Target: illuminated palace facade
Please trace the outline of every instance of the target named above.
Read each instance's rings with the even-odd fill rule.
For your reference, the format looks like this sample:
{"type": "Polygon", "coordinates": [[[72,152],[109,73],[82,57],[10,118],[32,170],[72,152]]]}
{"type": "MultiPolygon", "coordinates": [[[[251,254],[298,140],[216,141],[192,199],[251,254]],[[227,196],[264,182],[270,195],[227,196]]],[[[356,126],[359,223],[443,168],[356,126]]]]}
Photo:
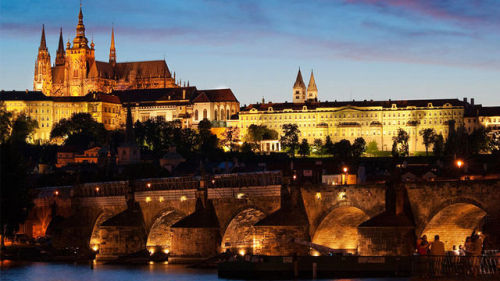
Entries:
{"type": "Polygon", "coordinates": [[[474,105],[474,99],[469,104],[466,99],[400,100],[375,101],[371,100],[357,101],[318,101],[318,90],[312,72],[307,88],[299,71],[293,89],[293,103],[262,103],[252,104],[241,110],[239,117],[239,124],[241,132],[245,135],[249,126],[253,124],[266,126],[282,134],[282,125],[287,124],[297,124],[300,131],[300,140],[307,139],[310,144],[316,139],[320,139],[324,142],[328,135],[334,143],[346,139],[352,142],[359,137],[364,138],[367,143],[375,141],[379,150],[391,150],[394,137],[400,128],[406,131],[409,135],[410,152],[424,151],[425,147],[419,133],[422,129],[431,128],[446,139],[448,135],[450,121],[454,121],[455,127],[464,126],[468,132],[482,126],[496,130],[500,130],[500,107],[483,107],[479,105],[474,105]]]}
{"type": "Polygon", "coordinates": [[[16,116],[22,113],[37,121],[38,125],[31,141],[49,141],[51,129],[55,123],[64,118],[69,119],[74,113],[89,113],[97,121],[103,123],[106,129],[111,130],[120,128],[125,124],[126,108],[130,105],[133,121],[141,121],[157,118],[167,121],[180,120],[183,127],[195,127],[204,118],[217,122],[217,126],[225,126],[226,121],[237,115],[240,109],[240,105],[231,89],[200,90],[187,84],[175,81],[175,72],[173,78],[165,61],[116,62],[116,54],[113,31],[112,30],[109,62],[96,61],[94,55],[94,43],[88,44],[83,23],[83,15],[80,7],[79,18],[73,45],[68,42],[65,50],[61,33],[56,57],[53,67],[46,44],[45,31],[43,26],[34,75],[34,91],[0,91],[0,104],[16,116]]]}

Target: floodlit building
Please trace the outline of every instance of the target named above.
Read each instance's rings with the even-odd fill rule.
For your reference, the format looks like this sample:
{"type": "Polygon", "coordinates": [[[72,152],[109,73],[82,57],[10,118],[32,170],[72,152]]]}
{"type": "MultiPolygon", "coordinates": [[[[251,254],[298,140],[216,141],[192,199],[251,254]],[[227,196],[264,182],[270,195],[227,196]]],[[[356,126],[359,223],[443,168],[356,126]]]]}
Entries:
{"type": "Polygon", "coordinates": [[[427,128],[433,128],[437,134],[442,134],[446,140],[451,126],[459,127],[474,124],[491,128],[500,128],[500,114],[498,109],[478,106],[463,99],[398,100],[376,101],[371,100],[355,101],[319,101],[316,83],[312,71],[307,91],[300,70],[293,86],[293,102],[271,103],[273,102],[252,104],[242,109],[239,114],[239,126],[242,135],[246,135],[248,127],[253,124],[266,126],[276,131],[281,135],[283,124],[296,124],[300,132],[300,140],[307,139],[310,144],[316,139],[320,139],[324,142],[328,135],[334,143],[347,138],[351,143],[357,138],[362,137],[367,143],[375,141],[379,150],[389,151],[392,149],[393,137],[397,135],[399,129],[405,130],[409,135],[409,144],[410,152],[421,151],[425,150],[420,131],[427,128]],[[472,114],[476,108],[477,114],[472,114]]]}

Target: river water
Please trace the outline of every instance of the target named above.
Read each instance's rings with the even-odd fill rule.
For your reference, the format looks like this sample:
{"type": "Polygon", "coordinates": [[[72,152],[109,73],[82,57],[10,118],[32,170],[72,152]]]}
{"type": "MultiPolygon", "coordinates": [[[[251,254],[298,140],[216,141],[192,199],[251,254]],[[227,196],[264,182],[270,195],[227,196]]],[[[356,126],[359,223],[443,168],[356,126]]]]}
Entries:
{"type": "MultiPolygon", "coordinates": [[[[191,269],[181,265],[156,264],[140,266],[120,266],[96,264],[93,269],[87,264],[40,263],[42,262],[30,263],[20,263],[6,262],[0,272],[0,280],[5,281],[116,281],[157,281],[155,280],[168,281],[203,280],[203,281],[222,280],[228,279],[218,279],[216,269],[191,269]]],[[[372,279],[341,279],[344,280],[383,281],[381,280],[404,281],[410,280],[405,278],[374,278],[372,279]]]]}

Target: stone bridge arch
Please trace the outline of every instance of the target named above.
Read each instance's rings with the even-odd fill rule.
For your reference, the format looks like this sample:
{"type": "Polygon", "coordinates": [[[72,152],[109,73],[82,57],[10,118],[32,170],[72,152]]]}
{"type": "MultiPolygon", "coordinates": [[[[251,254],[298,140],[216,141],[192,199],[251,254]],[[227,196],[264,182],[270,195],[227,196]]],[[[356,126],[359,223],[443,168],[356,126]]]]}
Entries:
{"type": "Polygon", "coordinates": [[[89,247],[95,251],[99,250],[99,245],[102,242],[101,231],[100,231],[102,223],[114,216],[117,214],[113,212],[108,210],[103,210],[96,218],[93,225],[89,241],[89,247]]]}
{"type": "Polygon", "coordinates": [[[182,211],[172,207],[167,207],[161,211],[152,219],[152,223],[147,235],[146,247],[151,251],[155,251],[152,249],[160,249],[164,251],[169,252],[171,248],[172,242],[172,233],[170,227],[175,223],[185,217],[187,214],[182,211]]]}
{"type": "Polygon", "coordinates": [[[318,219],[311,236],[311,242],[329,247],[335,249],[344,249],[354,253],[357,249],[358,245],[358,225],[376,215],[372,210],[367,210],[349,201],[346,201],[338,203],[325,211],[318,219]]]}
{"type": "Polygon", "coordinates": [[[444,242],[446,250],[450,250],[455,246],[464,245],[466,237],[471,235],[474,230],[481,230],[484,224],[485,219],[488,214],[488,211],[483,204],[474,199],[462,197],[455,198],[446,200],[431,210],[428,217],[419,225],[417,226],[416,233],[418,237],[426,235],[429,241],[433,240],[435,235],[439,235],[442,242],[444,242]]]}
{"type": "Polygon", "coordinates": [[[255,252],[255,248],[260,246],[259,239],[255,234],[254,225],[259,221],[268,215],[265,211],[258,207],[253,205],[247,205],[236,210],[231,218],[222,229],[221,251],[223,252],[229,249],[233,252],[242,251],[246,253],[251,253],[255,252]]]}

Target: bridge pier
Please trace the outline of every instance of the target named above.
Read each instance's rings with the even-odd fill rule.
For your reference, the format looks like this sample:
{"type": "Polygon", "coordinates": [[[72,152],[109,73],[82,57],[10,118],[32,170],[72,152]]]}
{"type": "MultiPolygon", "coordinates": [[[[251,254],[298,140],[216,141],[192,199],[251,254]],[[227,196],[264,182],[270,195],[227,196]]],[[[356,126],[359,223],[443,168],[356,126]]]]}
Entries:
{"type": "Polygon", "coordinates": [[[97,260],[114,260],[121,256],[123,256],[138,252],[146,249],[146,239],[147,239],[142,212],[138,203],[134,202],[129,202],[129,206],[126,210],[107,220],[100,226],[99,233],[101,240],[98,247],[94,250],[98,250],[97,260]]]}
{"type": "Polygon", "coordinates": [[[200,258],[207,258],[215,255],[219,253],[221,240],[219,221],[212,201],[207,198],[207,190],[202,184],[200,189],[196,193],[196,204],[195,211],[189,215],[175,223],[171,226],[172,236],[171,258],[168,260],[176,262],[176,258],[182,257],[182,259],[191,258],[199,259],[200,258]]]}
{"type": "Polygon", "coordinates": [[[260,221],[255,225],[256,239],[257,244],[255,248],[256,254],[277,256],[275,255],[309,255],[309,247],[295,243],[294,240],[297,239],[304,241],[310,241],[309,230],[309,225],[299,186],[289,185],[283,184],[281,191],[281,208],[260,221]]]}
{"type": "Polygon", "coordinates": [[[364,222],[358,226],[358,254],[364,256],[378,256],[382,255],[393,256],[410,256],[414,252],[415,236],[415,226],[409,205],[407,194],[404,186],[388,183],[386,187],[386,201],[385,199],[386,210],[382,213],[364,222]]]}

